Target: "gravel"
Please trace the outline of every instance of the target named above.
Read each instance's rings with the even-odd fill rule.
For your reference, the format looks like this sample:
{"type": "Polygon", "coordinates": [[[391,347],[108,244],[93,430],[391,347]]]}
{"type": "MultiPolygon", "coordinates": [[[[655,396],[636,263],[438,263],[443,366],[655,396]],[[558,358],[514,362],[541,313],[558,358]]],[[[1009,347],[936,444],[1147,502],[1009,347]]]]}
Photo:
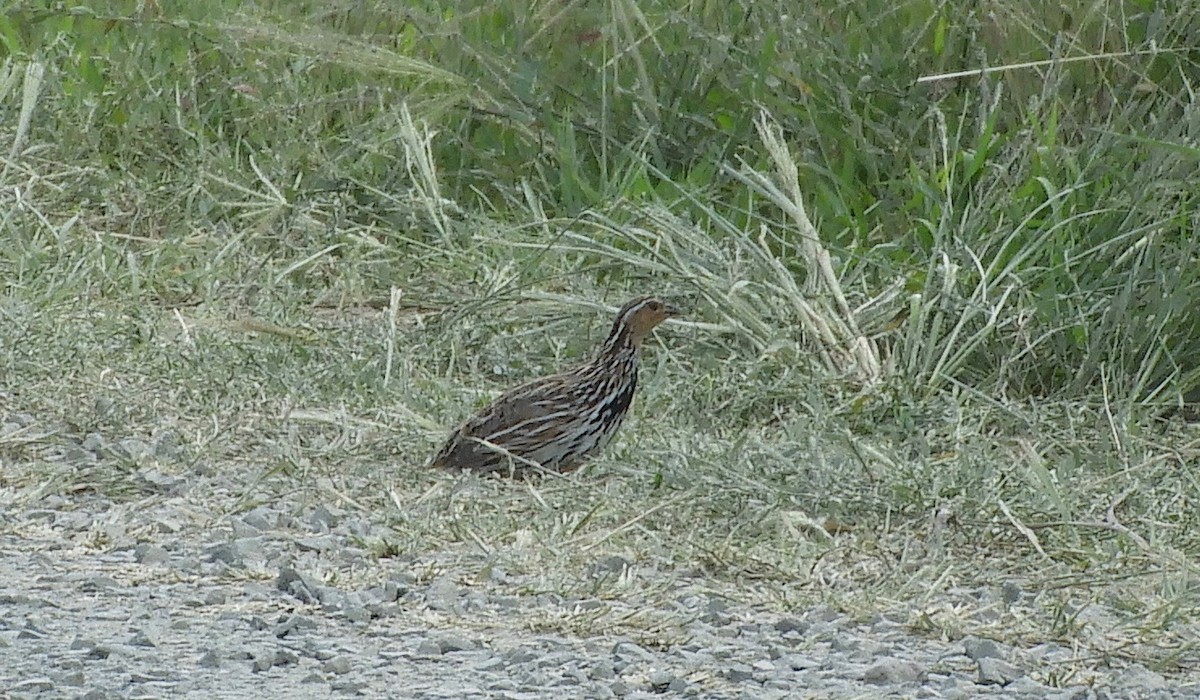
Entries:
{"type": "MultiPolygon", "coordinates": [[[[567,598],[524,584],[520,576],[494,566],[485,577],[466,578],[417,555],[377,558],[362,548],[363,533],[387,532],[381,518],[325,503],[297,513],[298,505],[278,498],[230,516],[197,512],[196,483],[159,468],[177,452],[175,436],[147,441],[111,440],[94,433],[60,451],[65,462],[89,465],[98,460],[127,460],[130,480],[145,495],[133,506],[85,490],[3,502],[0,570],[0,696],[16,698],[261,697],[265,687],[285,697],[363,696],[425,698],[784,698],[897,697],[930,698],[1195,698],[1200,691],[1195,675],[1169,677],[1136,663],[1094,658],[1048,640],[1017,646],[982,637],[919,633],[901,618],[856,616],[828,607],[752,606],[720,594],[720,586],[691,572],[658,571],[654,597],[633,591],[621,598],[567,598]],[[614,631],[590,621],[610,618],[616,610],[623,619],[674,620],[669,631],[650,625],[641,633],[614,631]]],[[[587,577],[625,576],[634,564],[620,555],[598,554],[587,577]]],[[[1074,611],[1102,623],[1113,612],[1094,606],[1074,611]]],[[[1031,594],[1013,586],[1000,593],[1009,604],[1031,594]]],[[[21,429],[13,419],[0,426],[0,431],[21,429]]]]}

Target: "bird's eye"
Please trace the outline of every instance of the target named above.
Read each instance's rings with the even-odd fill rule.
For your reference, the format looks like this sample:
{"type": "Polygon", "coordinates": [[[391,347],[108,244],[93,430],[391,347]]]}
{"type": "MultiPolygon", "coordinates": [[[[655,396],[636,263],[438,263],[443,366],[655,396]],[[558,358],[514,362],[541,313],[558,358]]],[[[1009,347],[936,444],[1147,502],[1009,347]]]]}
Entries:
{"type": "Polygon", "coordinates": [[[660,302],[656,301],[652,301],[648,306],[649,309],[653,311],[659,311],[662,306],[660,302]]]}

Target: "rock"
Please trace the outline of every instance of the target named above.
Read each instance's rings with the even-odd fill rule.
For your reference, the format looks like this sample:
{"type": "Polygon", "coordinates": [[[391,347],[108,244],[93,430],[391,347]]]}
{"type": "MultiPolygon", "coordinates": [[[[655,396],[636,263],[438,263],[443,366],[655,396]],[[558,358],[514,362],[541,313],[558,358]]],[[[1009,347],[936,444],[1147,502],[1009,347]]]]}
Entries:
{"type": "Polygon", "coordinates": [[[336,526],[345,515],[344,511],[334,506],[324,504],[320,505],[311,513],[305,519],[311,530],[315,532],[327,532],[336,526]]]}
{"type": "Polygon", "coordinates": [[[54,689],[55,685],[51,679],[44,677],[40,677],[20,681],[9,687],[8,691],[21,695],[31,695],[50,692],[54,689]]]}
{"type": "Polygon", "coordinates": [[[136,546],[134,549],[135,560],[143,564],[161,564],[169,561],[170,556],[166,549],[157,545],[142,544],[136,546]]]}
{"type": "Polygon", "coordinates": [[[440,576],[433,580],[425,591],[425,603],[432,609],[442,611],[451,611],[455,609],[460,593],[459,588],[451,578],[446,576],[440,576]]]}
{"type": "Polygon", "coordinates": [[[303,551],[324,552],[331,551],[339,547],[338,543],[333,537],[327,536],[320,536],[316,537],[305,537],[297,538],[294,542],[297,548],[303,551]]]}
{"type": "Polygon", "coordinates": [[[925,673],[925,668],[920,664],[910,660],[887,657],[880,660],[866,669],[863,673],[862,680],[873,685],[890,685],[917,682],[925,673]]]}
{"type": "Polygon", "coordinates": [[[173,461],[180,453],[179,447],[180,439],[178,434],[174,430],[167,429],[159,432],[154,435],[153,440],[152,452],[155,457],[164,461],[173,461]]]}
{"type": "Polygon", "coordinates": [[[275,653],[268,651],[263,651],[253,655],[252,668],[253,672],[264,672],[270,670],[274,664],[275,658],[275,653]]]}
{"type": "Polygon", "coordinates": [[[128,643],[133,646],[148,647],[157,647],[158,645],[156,641],[144,630],[134,630],[134,633],[128,643]]]}
{"type": "Polygon", "coordinates": [[[126,438],[119,441],[112,448],[113,453],[120,457],[135,461],[142,459],[150,455],[152,451],[152,446],[148,443],[142,440],[134,438],[126,438]]]}
{"type": "Polygon", "coordinates": [[[442,655],[442,649],[439,643],[430,639],[423,639],[418,645],[415,651],[416,655],[429,657],[442,655]]]}
{"type": "Polygon", "coordinates": [[[298,655],[291,651],[284,649],[276,649],[272,666],[287,666],[294,665],[299,663],[299,659],[298,655]]]}
{"type": "Polygon", "coordinates": [[[366,623],[371,621],[376,616],[366,606],[350,605],[344,605],[342,612],[343,618],[352,623],[366,623]]]}
{"type": "Polygon", "coordinates": [[[344,675],[353,670],[353,664],[350,658],[344,655],[340,655],[329,660],[322,664],[322,672],[338,675],[344,675]]]}
{"type": "Polygon", "coordinates": [[[626,559],[616,555],[611,555],[597,558],[589,568],[589,575],[596,578],[602,578],[606,576],[616,575],[620,575],[626,571],[632,564],[626,559]]]}
{"type": "Polygon", "coordinates": [[[450,634],[438,638],[437,642],[442,653],[469,651],[476,649],[477,645],[472,641],[463,636],[450,634]]]}
{"type": "Polygon", "coordinates": [[[974,636],[964,638],[962,642],[964,654],[974,661],[978,661],[984,658],[1003,658],[1004,655],[999,646],[995,641],[988,639],[982,639],[974,636]]]}
{"type": "Polygon", "coordinates": [[[276,581],[276,588],[295,597],[305,603],[319,603],[320,599],[318,594],[321,587],[315,580],[302,574],[290,567],[283,567],[279,571],[276,581]]]}
{"type": "Polygon", "coordinates": [[[821,667],[821,663],[815,659],[801,654],[790,654],[779,659],[780,663],[786,667],[794,671],[805,671],[818,669],[821,667]]]}
{"type": "Polygon", "coordinates": [[[648,679],[649,684],[652,690],[656,692],[665,692],[672,682],[676,680],[676,676],[668,671],[662,670],[655,670],[650,673],[648,679]]]}
{"type": "Polygon", "coordinates": [[[774,629],[782,634],[792,633],[803,634],[809,627],[808,623],[795,617],[784,617],[775,622],[774,629]]]}
{"type": "Polygon", "coordinates": [[[1158,673],[1139,665],[1134,665],[1122,670],[1119,679],[1118,686],[1129,690],[1150,691],[1159,691],[1168,687],[1168,682],[1164,676],[1158,673]]]}
{"type": "Polygon", "coordinates": [[[278,515],[264,506],[259,506],[243,515],[240,519],[243,524],[260,531],[269,530],[273,528],[278,515]]]}
{"type": "Polygon", "coordinates": [[[1001,659],[986,657],[977,660],[978,668],[978,683],[982,685],[998,685],[1005,686],[1024,675],[1023,671],[1016,666],[1001,659]]]}
{"type": "Polygon", "coordinates": [[[504,655],[506,663],[513,666],[531,663],[540,657],[531,650],[524,648],[514,648],[504,655]]]}
{"type": "Polygon", "coordinates": [[[107,445],[106,440],[98,433],[93,432],[88,434],[81,443],[81,447],[85,450],[92,453],[98,453],[107,445]]]}
{"type": "Polygon", "coordinates": [[[296,636],[302,632],[316,630],[318,626],[316,621],[308,617],[294,614],[287,617],[277,624],[272,627],[272,633],[275,637],[280,639],[291,636],[296,636]]]}

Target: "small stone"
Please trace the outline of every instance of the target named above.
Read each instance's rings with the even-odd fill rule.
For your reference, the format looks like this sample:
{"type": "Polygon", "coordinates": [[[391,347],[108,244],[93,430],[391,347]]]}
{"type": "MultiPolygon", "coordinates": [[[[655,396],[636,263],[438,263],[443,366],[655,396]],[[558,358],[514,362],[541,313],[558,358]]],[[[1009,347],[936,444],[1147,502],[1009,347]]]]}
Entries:
{"type": "Polygon", "coordinates": [[[298,538],[294,541],[297,548],[302,551],[325,552],[336,548],[337,544],[332,537],[324,536],[320,537],[304,537],[298,538]]]}
{"type": "Polygon", "coordinates": [[[155,435],[153,439],[153,445],[152,452],[156,458],[166,461],[170,461],[176,458],[179,452],[179,445],[180,439],[178,434],[172,430],[163,430],[155,435]]]}
{"type": "Polygon", "coordinates": [[[1132,690],[1163,690],[1169,685],[1165,677],[1158,673],[1139,665],[1133,665],[1123,670],[1120,676],[1119,686],[1132,690]]]}
{"type": "Polygon", "coordinates": [[[62,447],[62,459],[69,464],[77,466],[81,465],[94,464],[98,459],[95,453],[89,451],[78,445],[69,444],[62,447]]]}
{"type": "Polygon", "coordinates": [[[207,650],[198,661],[199,666],[207,668],[220,668],[220,658],[214,650],[207,650]]]}
{"type": "Polygon", "coordinates": [[[321,504],[305,519],[313,531],[320,532],[325,532],[337,526],[345,514],[345,512],[333,506],[321,504]]]}
{"type": "Polygon", "coordinates": [[[339,679],[330,683],[330,690],[341,694],[355,696],[363,696],[370,684],[361,680],[343,680],[339,679]]]}
{"type": "Polygon", "coordinates": [[[589,574],[593,577],[599,578],[610,575],[619,575],[626,571],[632,564],[626,559],[616,555],[610,555],[596,559],[589,568],[589,574]]]}
{"type": "Polygon", "coordinates": [[[1022,596],[1023,592],[1020,586],[1010,581],[1006,581],[1002,586],[1001,595],[1004,602],[1008,605],[1012,605],[1018,602],[1022,596]]]}
{"type": "Polygon", "coordinates": [[[301,574],[292,567],[283,567],[279,571],[276,581],[276,588],[295,597],[305,603],[315,603],[320,602],[319,593],[320,586],[315,580],[301,574]]]}
{"type": "Polygon", "coordinates": [[[304,631],[309,631],[317,629],[317,623],[310,618],[299,615],[290,615],[272,628],[272,632],[276,638],[283,638],[304,631]]]}
{"type": "Polygon", "coordinates": [[[275,653],[273,662],[273,666],[287,666],[294,665],[299,663],[299,658],[297,654],[285,649],[278,649],[275,653]]]}
{"type": "Polygon", "coordinates": [[[84,579],[80,586],[80,590],[86,592],[101,592],[117,588],[117,584],[115,580],[110,577],[102,575],[93,575],[84,579]]]}
{"type": "Polygon", "coordinates": [[[511,650],[504,655],[506,662],[510,665],[518,665],[530,663],[539,658],[539,656],[529,649],[521,648],[516,648],[511,650]]]}
{"type": "Polygon", "coordinates": [[[19,682],[14,685],[9,687],[9,690],[15,693],[32,695],[52,691],[54,687],[54,683],[51,679],[42,677],[43,678],[34,678],[19,682]]]}
{"type": "Polygon", "coordinates": [[[347,621],[355,623],[366,623],[371,621],[375,617],[366,606],[346,606],[341,614],[347,621]]]}
{"type": "Polygon", "coordinates": [[[1023,676],[1024,672],[1016,666],[1001,659],[985,657],[977,660],[978,668],[978,683],[982,685],[996,685],[1005,686],[1023,676]]]}
{"type": "Polygon", "coordinates": [[[612,663],[604,662],[596,662],[588,671],[589,678],[596,680],[607,680],[615,677],[615,671],[612,663]]]}
{"type": "Polygon", "coordinates": [[[171,494],[177,494],[186,490],[187,483],[182,479],[155,469],[144,468],[138,471],[137,475],[145,485],[152,487],[156,491],[160,493],[171,494]]]}
{"type": "Polygon", "coordinates": [[[655,656],[637,644],[629,641],[617,641],[612,648],[612,654],[617,657],[629,657],[644,660],[653,660],[655,656]]]}
{"type": "Polygon", "coordinates": [[[876,685],[888,685],[910,683],[917,681],[925,674],[924,666],[912,661],[889,657],[880,660],[865,670],[862,678],[864,682],[876,685]]]}
{"type": "Polygon", "coordinates": [[[983,639],[971,636],[963,639],[962,643],[965,655],[975,661],[978,661],[983,658],[1002,658],[1003,654],[995,641],[988,639],[983,639]]]}
{"type": "Polygon", "coordinates": [[[8,416],[7,420],[15,423],[22,427],[28,427],[34,424],[36,421],[35,417],[29,413],[17,413],[8,416]]]}
{"type": "Polygon", "coordinates": [[[145,630],[135,630],[129,642],[130,645],[144,647],[157,647],[158,645],[145,630]]]}
{"type": "Polygon", "coordinates": [[[205,555],[210,561],[223,563],[232,566],[240,566],[242,563],[241,554],[234,543],[223,543],[209,547],[205,552],[205,555]]]}
{"type": "Polygon", "coordinates": [[[430,583],[425,593],[426,604],[432,609],[442,611],[451,611],[455,609],[460,593],[458,587],[451,578],[442,575],[430,583]]]}
{"type": "Polygon", "coordinates": [[[274,653],[265,651],[255,654],[253,657],[252,669],[256,672],[264,672],[270,670],[274,664],[275,658],[274,653]]]}
{"type": "Polygon", "coordinates": [[[120,440],[114,447],[113,451],[116,455],[127,458],[131,460],[139,460],[151,454],[152,448],[150,444],[142,440],[134,438],[128,438],[120,440]]]}
{"type": "Polygon", "coordinates": [[[791,632],[802,634],[808,629],[809,625],[804,621],[794,617],[785,617],[775,622],[774,626],[775,630],[782,634],[793,633],[791,632]]]}
{"type": "Polygon", "coordinates": [[[1013,697],[1041,697],[1045,696],[1049,688],[1027,676],[1022,676],[1005,686],[1005,690],[1013,697]]]}
{"type": "Polygon", "coordinates": [[[804,671],[817,669],[821,667],[821,662],[801,654],[790,654],[778,660],[782,664],[794,671],[804,671]]]}
{"type": "Polygon", "coordinates": [[[87,435],[81,444],[81,447],[91,453],[96,453],[103,449],[106,443],[105,439],[98,433],[93,432],[87,435]]]}
{"type": "Polygon", "coordinates": [[[442,654],[454,652],[471,651],[477,648],[475,643],[465,637],[457,635],[448,635],[439,638],[437,642],[442,654]]]}
{"type": "Polygon", "coordinates": [[[170,556],[166,549],[157,545],[151,545],[144,544],[137,545],[134,549],[135,560],[143,564],[160,564],[169,562],[170,556]]]}
{"type": "Polygon", "coordinates": [[[831,651],[843,653],[851,653],[857,651],[860,647],[860,641],[854,638],[838,637],[831,641],[830,646],[831,651]]]}
{"type": "Polygon", "coordinates": [[[241,517],[242,522],[247,525],[260,531],[272,529],[277,518],[277,515],[263,506],[259,506],[247,513],[241,517]]]}
{"type": "Polygon", "coordinates": [[[657,692],[664,692],[672,681],[676,680],[676,676],[668,671],[662,670],[655,670],[650,673],[648,679],[650,685],[653,690],[657,692]]]}
{"type": "Polygon", "coordinates": [[[433,640],[425,639],[418,645],[415,654],[422,656],[440,656],[442,653],[442,649],[439,643],[433,640]]]}
{"type": "Polygon", "coordinates": [[[333,658],[325,662],[322,666],[322,670],[327,673],[338,675],[343,675],[353,670],[353,664],[348,656],[342,655],[333,658]]]}

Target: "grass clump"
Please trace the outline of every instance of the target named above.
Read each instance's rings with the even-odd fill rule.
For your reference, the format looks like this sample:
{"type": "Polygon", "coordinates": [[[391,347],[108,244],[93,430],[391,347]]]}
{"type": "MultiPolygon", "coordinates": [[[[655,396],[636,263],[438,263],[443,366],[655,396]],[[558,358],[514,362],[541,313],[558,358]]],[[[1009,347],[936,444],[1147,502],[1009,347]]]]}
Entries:
{"type": "MultiPolygon", "coordinates": [[[[261,3],[253,7],[210,0],[173,7],[151,3],[66,7],[16,1],[0,20],[0,231],[3,235],[0,379],[5,412],[60,427],[0,438],[0,448],[20,466],[6,476],[11,501],[33,501],[47,489],[40,447],[95,432],[147,437],[175,430],[199,472],[227,474],[211,503],[231,513],[283,493],[381,512],[396,534],[375,544],[385,553],[453,552],[449,566],[523,571],[536,588],[616,598],[632,579],[589,575],[597,556],[622,556],[644,570],[690,572],[758,603],[796,605],[823,596],[846,608],[904,606],[918,627],[947,634],[1070,638],[1178,668],[1195,602],[1197,439],[1184,411],[1200,385],[1197,333],[1196,36],[1192,13],[1130,5],[1121,13],[1013,0],[986,16],[923,2],[816,7],[619,2],[553,11],[514,4],[261,3]],[[575,477],[526,485],[446,479],[419,469],[448,426],[496,390],[584,357],[606,332],[611,310],[633,293],[673,294],[692,308],[649,353],[633,426],[596,466],[575,477]],[[951,602],[969,588],[1007,583],[1037,594],[1033,617],[970,618],[951,602]],[[1067,612],[1092,599],[1127,613],[1112,637],[1072,625],[1067,612]],[[966,67],[995,69],[963,78],[943,75],[966,67]]],[[[122,473],[100,464],[88,479],[121,498],[122,473]]]]}

